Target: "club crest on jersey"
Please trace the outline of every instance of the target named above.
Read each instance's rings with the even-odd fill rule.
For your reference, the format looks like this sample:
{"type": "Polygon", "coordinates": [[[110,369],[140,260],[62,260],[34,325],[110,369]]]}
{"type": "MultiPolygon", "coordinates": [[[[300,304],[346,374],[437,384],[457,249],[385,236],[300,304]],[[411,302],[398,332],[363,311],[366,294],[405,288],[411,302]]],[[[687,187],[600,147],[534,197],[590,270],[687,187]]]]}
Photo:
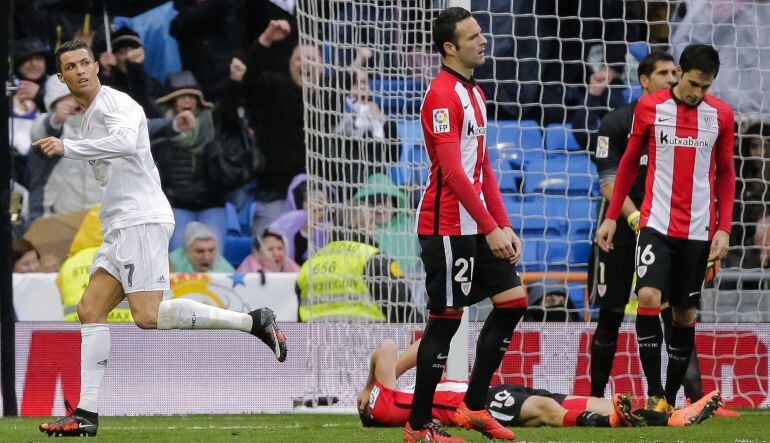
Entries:
{"type": "Polygon", "coordinates": [[[465,283],[461,283],[460,287],[464,295],[468,296],[471,288],[471,282],[463,282],[465,283]]]}
{"type": "Polygon", "coordinates": [[[708,115],[703,117],[703,121],[706,127],[711,128],[717,126],[717,117],[712,115],[708,115]]]}
{"type": "Polygon", "coordinates": [[[486,127],[480,127],[474,126],[472,122],[468,120],[468,124],[466,134],[468,137],[473,136],[482,136],[486,135],[486,127]]]}
{"type": "Polygon", "coordinates": [[[597,287],[597,289],[599,297],[603,297],[605,295],[606,291],[606,284],[598,284],[597,287]]]}
{"type": "Polygon", "coordinates": [[[637,267],[637,274],[639,278],[645,277],[643,276],[646,275],[647,267],[648,269],[647,265],[641,265],[637,267]]]}
{"type": "Polygon", "coordinates": [[[450,133],[449,114],[449,108],[439,108],[433,110],[433,129],[435,134],[444,133],[450,133]]]}

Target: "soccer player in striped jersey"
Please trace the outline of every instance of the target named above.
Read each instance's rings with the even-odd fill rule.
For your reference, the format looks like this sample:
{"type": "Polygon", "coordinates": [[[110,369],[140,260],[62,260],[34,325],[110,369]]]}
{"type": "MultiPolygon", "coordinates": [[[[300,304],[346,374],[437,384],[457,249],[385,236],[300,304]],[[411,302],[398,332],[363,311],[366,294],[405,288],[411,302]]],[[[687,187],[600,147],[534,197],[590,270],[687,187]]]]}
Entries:
{"type": "MultiPolygon", "coordinates": [[[[642,410],[633,411],[630,396],[616,393],[611,400],[603,398],[567,395],[510,384],[501,384],[488,388],[484,407],[489,411],[490,415],[502,425],[533,427],[543,426],[562,427],[582,426],[591,427],[672,426],[690,426],[700,423],[713,415],[721,401],[720,393],[716,390],[683,409],[670,413],[642,410]]],[[[384,340],[377,350],[372,354],[368,379],[364,389],[359,392],[357,404],[360,419],[365,427],[402,427],[408,420],[414,394],[411,390],[397,387],[400,376],[415,366],[419,340],[415,342],[398,358],[396,344],[391,340],[384,340]]],[[[463,381],[444,380],[437,386],[432,403],[432,418],[450,426],[458,426],[455,420],[456,411],[463,401],[464,395],[468,388],[468,383],[463,381]]]]}
{"type": "Polygon", "coordinates": [[[494,308],[487,319],[478,340],[476,359],[464,401],[456,412],[457,420],[491,438],[514,440],[515,435],[495,421],[483,406],[491,378],[501,361],[514,329],[526,310],[527,300],[515,266],[521,255],[521,243],[511,227],[488,156],[485,136],[487,127],[485,96],[473,78],[473,69],[483,64],[486,41],[477,22],[466,9],[454,7],[440,12],[433,25],[433,41],[445,62],[428,89],[421,110],[421,119],[426,147],[431,163],[428,183],[418,209],[418,233],[426,275],[429,317],[417,357],[417,370],[414,405],[404,431],[404,441],[431,441],[460,442],[464,440],[448,435],[431,421],[431,401],[444,369],[451,339],[459,326],[463,308],[490,297],[494,308]]]}
{"type": "Polygon", "coordinates": [[[617,218],[634,180],[643,148],[648,148],[648,167],[635,253],[637,279],[636,288],[639,305],[636,324],[639,353],[651,400],[657,411],[673,407],[694,346],[696,313],[708,261],[724,258],[727,252],[734,199],[735,175],[733,163],[734,137],[734,113],[725,102],[707,92],[719,72],[719,55],[711,45],[689,45],[682,53],[677,71],[680,81],[672,87],[641,98],[637,105],[627,148],[620,162],[610,204],[604,221],[597,231],[597,243],[606,252],[612,250],[617,218]],[[663,295],[667,297],[672,308],[673,319],[668,348],[668,364],[665,390],[661,381],[661,346],[663,334],[658,316],[663,295]]]}

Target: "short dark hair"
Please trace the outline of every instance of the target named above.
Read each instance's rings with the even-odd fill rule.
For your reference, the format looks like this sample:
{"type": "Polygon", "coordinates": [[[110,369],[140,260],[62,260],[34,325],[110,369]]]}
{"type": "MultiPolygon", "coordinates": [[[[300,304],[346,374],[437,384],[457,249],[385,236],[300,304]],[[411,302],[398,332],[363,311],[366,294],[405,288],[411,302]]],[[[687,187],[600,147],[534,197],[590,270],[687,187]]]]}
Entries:
{"type": "Polygon", "coordinates": [[[679,64],[683,73],[688,72],[694,69],[702,72],[707,75],[711,74],[716,78],[718,74],[720,66],[719,54],[713,46],[705,44],[692,44],[685,48],[680,57],[679,64]]]}
{"type": "Polygon", "coordinates": [[[68,52],[81,49],[85,49],[90,54],[91,58],[95,60],[94,54],[92,50],[85,42],[75,39],[63,43],[63,44],[56,49],[55,53],[55,57],[57,72],[61,73],[61,63],[60,56],[65,53],[68,52]]]}
{"type": "Polygon", "coordinates": [[[669,62],[676,63],[672,55],[666,52],[660,51],[652,51],[643,58],[640,62],[637,69],[638,78],[641,82],[641,75],[649,77],[655,70],[655,65],[659,62],[669,62]]]}
{"type": "Polygon", "coordinates": [[[471,17],[471,13],[466,9],[459,7],[450,7],[441,12],[433,22],[432,36],[434,45],[443,58],[446,56],[443,46],[445,42],[450,42],[459,47],[459,43],[455,31],[457,23],[467,18],[471,17]]]}

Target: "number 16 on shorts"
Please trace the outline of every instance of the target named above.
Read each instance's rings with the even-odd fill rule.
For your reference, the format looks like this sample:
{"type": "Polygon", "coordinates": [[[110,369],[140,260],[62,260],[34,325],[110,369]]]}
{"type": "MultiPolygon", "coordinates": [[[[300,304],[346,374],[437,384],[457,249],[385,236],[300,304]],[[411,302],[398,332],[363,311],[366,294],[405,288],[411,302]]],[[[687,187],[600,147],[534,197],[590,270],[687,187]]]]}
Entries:
{"type": "Polygon", "coordinates": [[[648,270],[648,266],[652,265],[655,261],[655,255],[652,250],[652,244],[645,245],[642,251],[642,246],[638,245],[636,247],[636,257],[637,277],[641,278],[645,276],[648,270]]]}

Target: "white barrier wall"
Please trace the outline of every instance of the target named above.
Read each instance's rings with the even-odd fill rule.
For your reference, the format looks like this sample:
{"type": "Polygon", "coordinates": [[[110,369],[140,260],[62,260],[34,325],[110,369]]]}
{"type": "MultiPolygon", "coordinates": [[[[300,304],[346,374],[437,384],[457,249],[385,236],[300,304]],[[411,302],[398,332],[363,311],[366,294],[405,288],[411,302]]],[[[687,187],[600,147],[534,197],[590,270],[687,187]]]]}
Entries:
{"type": "MultiPolygon", "coordinates": [[[[274,310],[279,321],[296,321],[298,317],[298,300],[294,290],[297,273],[236,274],[172,274],[171,291],[165,294],[163,298],[180,297],[189,298],[215,306],[243,312],[247,312],[260,307],[268,307],[274,310]]],[[[63,321],[63,314],[60,293],[55,283],[56,273],[13,273],[14,305],[18,321],[63,321]]]]}
{"type": "MultiPolygon", "coordinates": [[[[312,325],[314,337],[359,337],[363,341],[349,344],[357,347],[319,356],[309,348],[310,324],[280,323],[287,336],[289,355],[281,365],[260,341],[244,333],[228,331],[142,331],[130,324],[111,325],[112,344],[108,368],[100,398],[100,413],[107,415],[147,415],[287,412],[292,410],[292,400],[309,392],[339,396],[344,406],[353,407],[357,390],[364,384],[367,374],[368,358],[349,359],[350,354],[368,355],[383,338],[394,339],[401,350],[407,346],[422,324],[366,325],[365,342],[359,325],[334,324],[312,325]],[[318,393],[319,380],[330,391],[318,393]],[[317,360],[311,367],[322,368],[317,372],[309,370],[309,362],[317,360]]],[[[80,332],[77,324],[43,322],[21,322],[17,324],[16,346],[17,358],[16,383],[21,415],[46,416],[63,414],[65,398],[76,406],[80,388],[80,332]]],[[[523,323],[516,331],[507,354],[492,383],[512,383],[587,396],[590,389],[588,351],[594,324],[523,323]]],[[[768,347],[770,343],[770,324],[703,324],[698,326],[697,342],[704,392],[718,387],[723,391],[726,405],[744,407],[768,407],[768,347]]],[[[614,391],[631,393],[637,403],[643,402],[645,389],[637,354],[633,324],[623,324],[614,367],[607,395],[614,391]]],[[[471,342],[475,341],[481,325],[473,322],[468,333],[471,342]]],[[[414,381],[412,371],[404,375],[402,387],[414,381]]]]}

